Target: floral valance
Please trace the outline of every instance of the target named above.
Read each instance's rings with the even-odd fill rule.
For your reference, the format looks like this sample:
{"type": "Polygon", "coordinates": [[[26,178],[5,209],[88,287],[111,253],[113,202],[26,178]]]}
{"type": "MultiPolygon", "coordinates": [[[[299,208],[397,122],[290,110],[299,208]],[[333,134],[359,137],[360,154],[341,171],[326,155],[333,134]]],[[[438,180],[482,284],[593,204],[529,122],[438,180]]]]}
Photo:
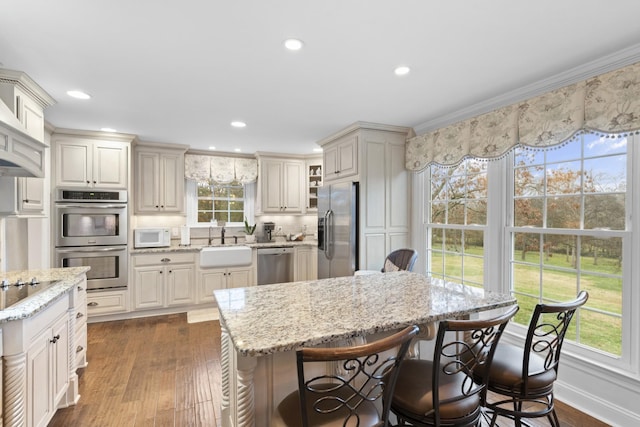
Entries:
{"type": "Polygon", "coordinates": [[[198,181],[209,181],[221,184],[227,184],[236,181],[244,184],[256,182],[258,174],[258,164],[256,159],[212,156],[189,154],[185,154],[185,178],[198,181]]]}
{"type": "Polygon", "coordinates": [[[622,134],[640,131],[640,62],[575,84],[573,84],[544,94],[517,104],[509,106],[409,139],[406,146],[406,169],[420,171],[431,164],[454,165],[467,157],[490,159],[500,158],[517,145],[533,147],[545,147],[559,144],[570,139],[583,130],[596,131],[609,134],[622,134]]]}

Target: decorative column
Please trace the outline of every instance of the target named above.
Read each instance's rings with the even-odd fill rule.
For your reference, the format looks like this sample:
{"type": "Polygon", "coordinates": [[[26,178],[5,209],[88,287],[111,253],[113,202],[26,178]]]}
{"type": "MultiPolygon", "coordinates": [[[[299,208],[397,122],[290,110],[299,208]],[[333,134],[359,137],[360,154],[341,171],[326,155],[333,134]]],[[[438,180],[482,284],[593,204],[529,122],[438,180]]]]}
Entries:
{"type": "Polygon", "coordinates": [[[257,361],[255,357],[242,356],[235,353],[236,361],[236,406],[237,420],[236,425],[239,427],[255,427],[254,375],[255,369],[257,365],[257,361]]]}
{"type": "Polygon", "coordinates": [[[16,355],[4,356],[4,376],[3,380],[4,394],[4,425],[9,426],[25,426],[27,423],[26,414],[27,362],[25,353],[20,353],[16,355]]]}
{"type": "Polygon", "coordinates": [[[229,364],[230,360],[229,356],[230,338],[226,326],[220,318],[221,334],[221,360],[220,364],[221,368],[221,380],[222,396],[221,407],[222,423],[223,427],[229,427],[230,405],[229,401],[230,391],[230,383],[229,379],[230,373],[230,369],[229,364]]]}

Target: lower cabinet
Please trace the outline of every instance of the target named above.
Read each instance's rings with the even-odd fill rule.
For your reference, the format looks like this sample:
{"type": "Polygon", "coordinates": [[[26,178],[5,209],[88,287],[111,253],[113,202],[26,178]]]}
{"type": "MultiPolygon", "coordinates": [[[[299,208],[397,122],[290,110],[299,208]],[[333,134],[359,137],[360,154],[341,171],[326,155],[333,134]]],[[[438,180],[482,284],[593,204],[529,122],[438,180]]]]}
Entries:
{"type": "Polygon", "coordinates": [[[27,421],[28,426],[46,426],[56,409],[57,405],[65,394],[69,383],[68,366],[68,351],[69,347],[68,318],[65,312],[51,327],[44,330],[39,336],[35,337],[27,351],[27,399],[29,410],[27,421]]]}
{"type": "Polygon", "coordinates": [[[254,275],[252,266],[244,267],[200,269],[200,275],[198,297],[198,303],[215,302],[213,291],[220,289],[226,289],[250,286],[255,284],[253,279],[254,275]]]}
{"type": "Polygon", "coordinates": [[[313,246],[298,246],[295,250],[294,277],[294,281],[317,280],[317,247],[313,246]]]}
{"type": "Polygon", "coordinates": [[[94,291],[87,294],[87,316],[90,318],[96,316],[100,316],[114,314],[123,313],[128,311],[128,290],[116,290],[114,291],[94,291]]]}
{"type": "Polygon", "coordinates": [[[193,304],[195,303],[195,257],[193,253],[165,253],[161,254],[142,254],[133,256],[133,302],[135,310],[150,309],[193,304]]]}

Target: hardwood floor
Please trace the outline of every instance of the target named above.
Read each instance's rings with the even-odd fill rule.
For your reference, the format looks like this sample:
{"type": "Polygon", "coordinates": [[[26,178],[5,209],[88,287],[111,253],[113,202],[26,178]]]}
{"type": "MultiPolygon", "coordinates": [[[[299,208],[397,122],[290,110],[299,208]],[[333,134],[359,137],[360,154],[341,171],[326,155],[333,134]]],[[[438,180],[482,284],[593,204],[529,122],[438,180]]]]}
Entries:
{"type": "MultiPolygon", "coordinates": [[[[217,321],[188,324],[186,314],[171,315],[92,324],[88,324],[88,367],[80,371],[80,400],[76,406],[58,410],[48,427],[195,426],[220,426],[220,327],[217,321]]],[[[573,427],[602,427],[607,425],[557,401],[556,408],[562,426],[573,427]]],[[[546,420],[533,420],[532,426],[548,426],[546,420]]],[[[500,426],[511,425],[500,420],[500,426]]]]}

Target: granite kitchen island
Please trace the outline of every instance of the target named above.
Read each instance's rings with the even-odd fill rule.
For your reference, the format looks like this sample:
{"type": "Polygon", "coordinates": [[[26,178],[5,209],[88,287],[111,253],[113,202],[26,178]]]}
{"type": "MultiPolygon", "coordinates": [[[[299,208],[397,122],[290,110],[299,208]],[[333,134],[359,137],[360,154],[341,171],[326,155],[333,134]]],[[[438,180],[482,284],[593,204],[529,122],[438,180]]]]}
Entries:
{"type": "Polygon", "coordinates": [[[285,395],[296,388],[295,350],[304,346],[344,344],[344,340],[355,339],[396,330],[414,324],[421,325],[421,332],[425,338],[430,334],[430,325],[439,320],[467,316],[479,312],[508,306],[517,303],[512,296],[486,292],[480,289],[429,278],[419,274],[407,272],[386,273],[222,290],[215,291],[222,331],[222,426],[268,426],[273,409],[285,395]]]}

